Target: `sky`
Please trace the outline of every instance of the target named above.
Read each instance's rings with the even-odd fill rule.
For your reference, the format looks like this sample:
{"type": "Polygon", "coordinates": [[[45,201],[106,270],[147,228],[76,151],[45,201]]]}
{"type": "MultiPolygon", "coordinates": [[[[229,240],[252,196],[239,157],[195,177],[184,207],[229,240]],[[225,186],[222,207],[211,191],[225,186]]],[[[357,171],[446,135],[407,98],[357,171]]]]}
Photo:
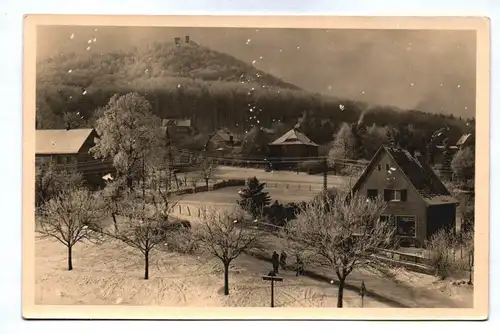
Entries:
{"type": "Polygon", "coordinates": [[[476,40],[474,31],[408,30],[283,29],[269,28],[197,28],[145,27],[87,27],[53,26],[38,28],[37,58],[41,59],[63,52],[104,52],[145,46],[149,43],[167,41],[187,35],[196,42],[217,51],[229,54],[256,67],[275,76],[309,91],[366,102],[370,105],[390,105],[405,109],[417,109],[428,112],[451,114],[464,117],[475,116],[476,76],[476,40]]]}

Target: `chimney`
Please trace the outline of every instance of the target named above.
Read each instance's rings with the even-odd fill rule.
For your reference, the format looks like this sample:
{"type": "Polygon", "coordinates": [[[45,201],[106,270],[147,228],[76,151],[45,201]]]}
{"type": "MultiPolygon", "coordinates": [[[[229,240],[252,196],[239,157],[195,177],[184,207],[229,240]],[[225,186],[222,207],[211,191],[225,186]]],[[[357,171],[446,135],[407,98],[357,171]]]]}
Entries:
{"type": "Polygon", "coordinates": [[[189,35],[186,35],[185,38],[185,43],[189,43],[190,41],[190,39],[189,35]]]}
{"type": "Polygon", "coordinates": [[[174,40],[176,46],[178,46],[180,43],[180,38],[179,37],[175,37],[174,40]]]}

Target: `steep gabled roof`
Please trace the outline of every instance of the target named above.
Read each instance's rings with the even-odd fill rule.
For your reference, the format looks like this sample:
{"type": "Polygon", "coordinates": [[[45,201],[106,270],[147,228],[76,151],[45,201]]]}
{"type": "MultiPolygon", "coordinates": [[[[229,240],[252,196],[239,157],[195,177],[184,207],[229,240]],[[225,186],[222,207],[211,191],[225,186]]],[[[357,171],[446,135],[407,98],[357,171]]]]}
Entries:
{"type": "Polygon", "coordinates": [[[295,128],[293,128],[277,139],[268,145],[300,145],[315,146],[319,146],[311,140],[304,134],[299,131],[295,128]]]}
{"type": "Polygon", "coordinates": [[[36,149],[35,154],[77,154],[91,134],[95,132],[95,130],[90,128],[88,129],[72,129],[68,130],[64,129],[46,130],[36,130],[36,149]]]}
{"type": "Polygon", "coordinates": [[[466,134],[460,137],[461,138],[457,141],[456,145],[459,146],[464,145],[471,136],[471,133],[467,134],[466,134]]]}
{"type": "Polygon", "coordinates": [[[380,155],[386,152],[409,182],[428,205],[436,205],[457,203],[457,201],[450,193],[428,164],[422,159],[414,157],[406,150],[393,148],[382,146],[379,149],[354,185],[353,190],[355,192],[374,169],[380,155]]]}

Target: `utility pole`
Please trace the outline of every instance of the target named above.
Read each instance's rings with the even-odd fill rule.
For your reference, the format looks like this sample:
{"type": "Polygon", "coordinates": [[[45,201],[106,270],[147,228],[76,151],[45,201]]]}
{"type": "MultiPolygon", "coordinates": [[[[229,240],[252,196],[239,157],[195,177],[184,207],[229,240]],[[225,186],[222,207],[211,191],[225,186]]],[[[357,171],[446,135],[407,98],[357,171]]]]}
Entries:
{"type": "Polygon", "coordinates": [[[264,281],[271,281],[271,308],[274,308],[274,283],[275,281],[279,282],[283,281],[283,278],[279,277],[277,277],[275,272],[274,271],[270,271],[268,275],[262,277],[264,281]]]}

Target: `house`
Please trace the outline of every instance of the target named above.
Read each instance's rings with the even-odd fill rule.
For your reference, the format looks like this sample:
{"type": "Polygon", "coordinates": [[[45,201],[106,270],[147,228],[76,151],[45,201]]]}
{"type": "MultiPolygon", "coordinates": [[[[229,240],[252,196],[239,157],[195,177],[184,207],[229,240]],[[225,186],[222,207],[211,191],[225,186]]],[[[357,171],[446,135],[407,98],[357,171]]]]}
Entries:
{"type": "Polygon", "coordinates": [[[458,150],[462,149],[466,147],[474,146],[475,144],[475,136],[471,132],[460,137],[461,138],[457,141],[456,146],[458,150]]]}
{"type": "Polygon", "coordinates": [[[166,128],[171,136],[184,135],[192,135],[193,133],[193,128],[191,119],[163,119],[162,122],[162,127],[166,128]]]}
{"type": "Polygon", "coordinates": [[[269,144],[272,157],[286,158],[299,158],[318,157],[318,145],[311,140],[304,134],[297,129],[293,128],[271,143],[269,144]]]}
{"type": "Polygon", "coordinates": [[[380,219],[384,221],[391,221],[395,223],[397,230],[397,234],[403,245],[408,244],[422,247],[425,243],[437,230],[444,228],[455,228],[457,200],[453,197],[427,163],[419,155],[413,156],[406,150],[381,146],[352,188],[353,192],[372,198],[380,196],[387,202],[387,207],[380,219]]]}
{"type": "Polygon", "coordinates": [[[102,176],[114,171],[111,161],[95,159],[89,151],[93,146],[98,135],[95,129],[53,129],[47,130],[43,130],[36,130],[36,139],[35,162],[39,163],[44,160],[48,160],[55,164],[56,168],[62,168],[75,171],[81,174],[85,182],[89,185],[99,186],[103,184],[102,176]]]}
{"type": "Polygon", "coordinates": [[[458,140],[455,145],[446,145],[446,142],[440,145],[436,145],[436,149],[432,161],[433,166],[434,164],[434,169],[438,172],[443,179],[451,180],[452,174],[449,165],[457,152],[467,147],[475,146],[474,136],[472,133],[468,133],[461,136],[458,140]]]}
{"type": "Polygon", "coordinates": [[[241,146],[242,140],[241,136],[238,135],[225,128],[224,129],[220,129],[214,132],[209,138],[205,147],[205,151],[217,151],[222,152],[230,150],[237,147],[241,146]]]}

